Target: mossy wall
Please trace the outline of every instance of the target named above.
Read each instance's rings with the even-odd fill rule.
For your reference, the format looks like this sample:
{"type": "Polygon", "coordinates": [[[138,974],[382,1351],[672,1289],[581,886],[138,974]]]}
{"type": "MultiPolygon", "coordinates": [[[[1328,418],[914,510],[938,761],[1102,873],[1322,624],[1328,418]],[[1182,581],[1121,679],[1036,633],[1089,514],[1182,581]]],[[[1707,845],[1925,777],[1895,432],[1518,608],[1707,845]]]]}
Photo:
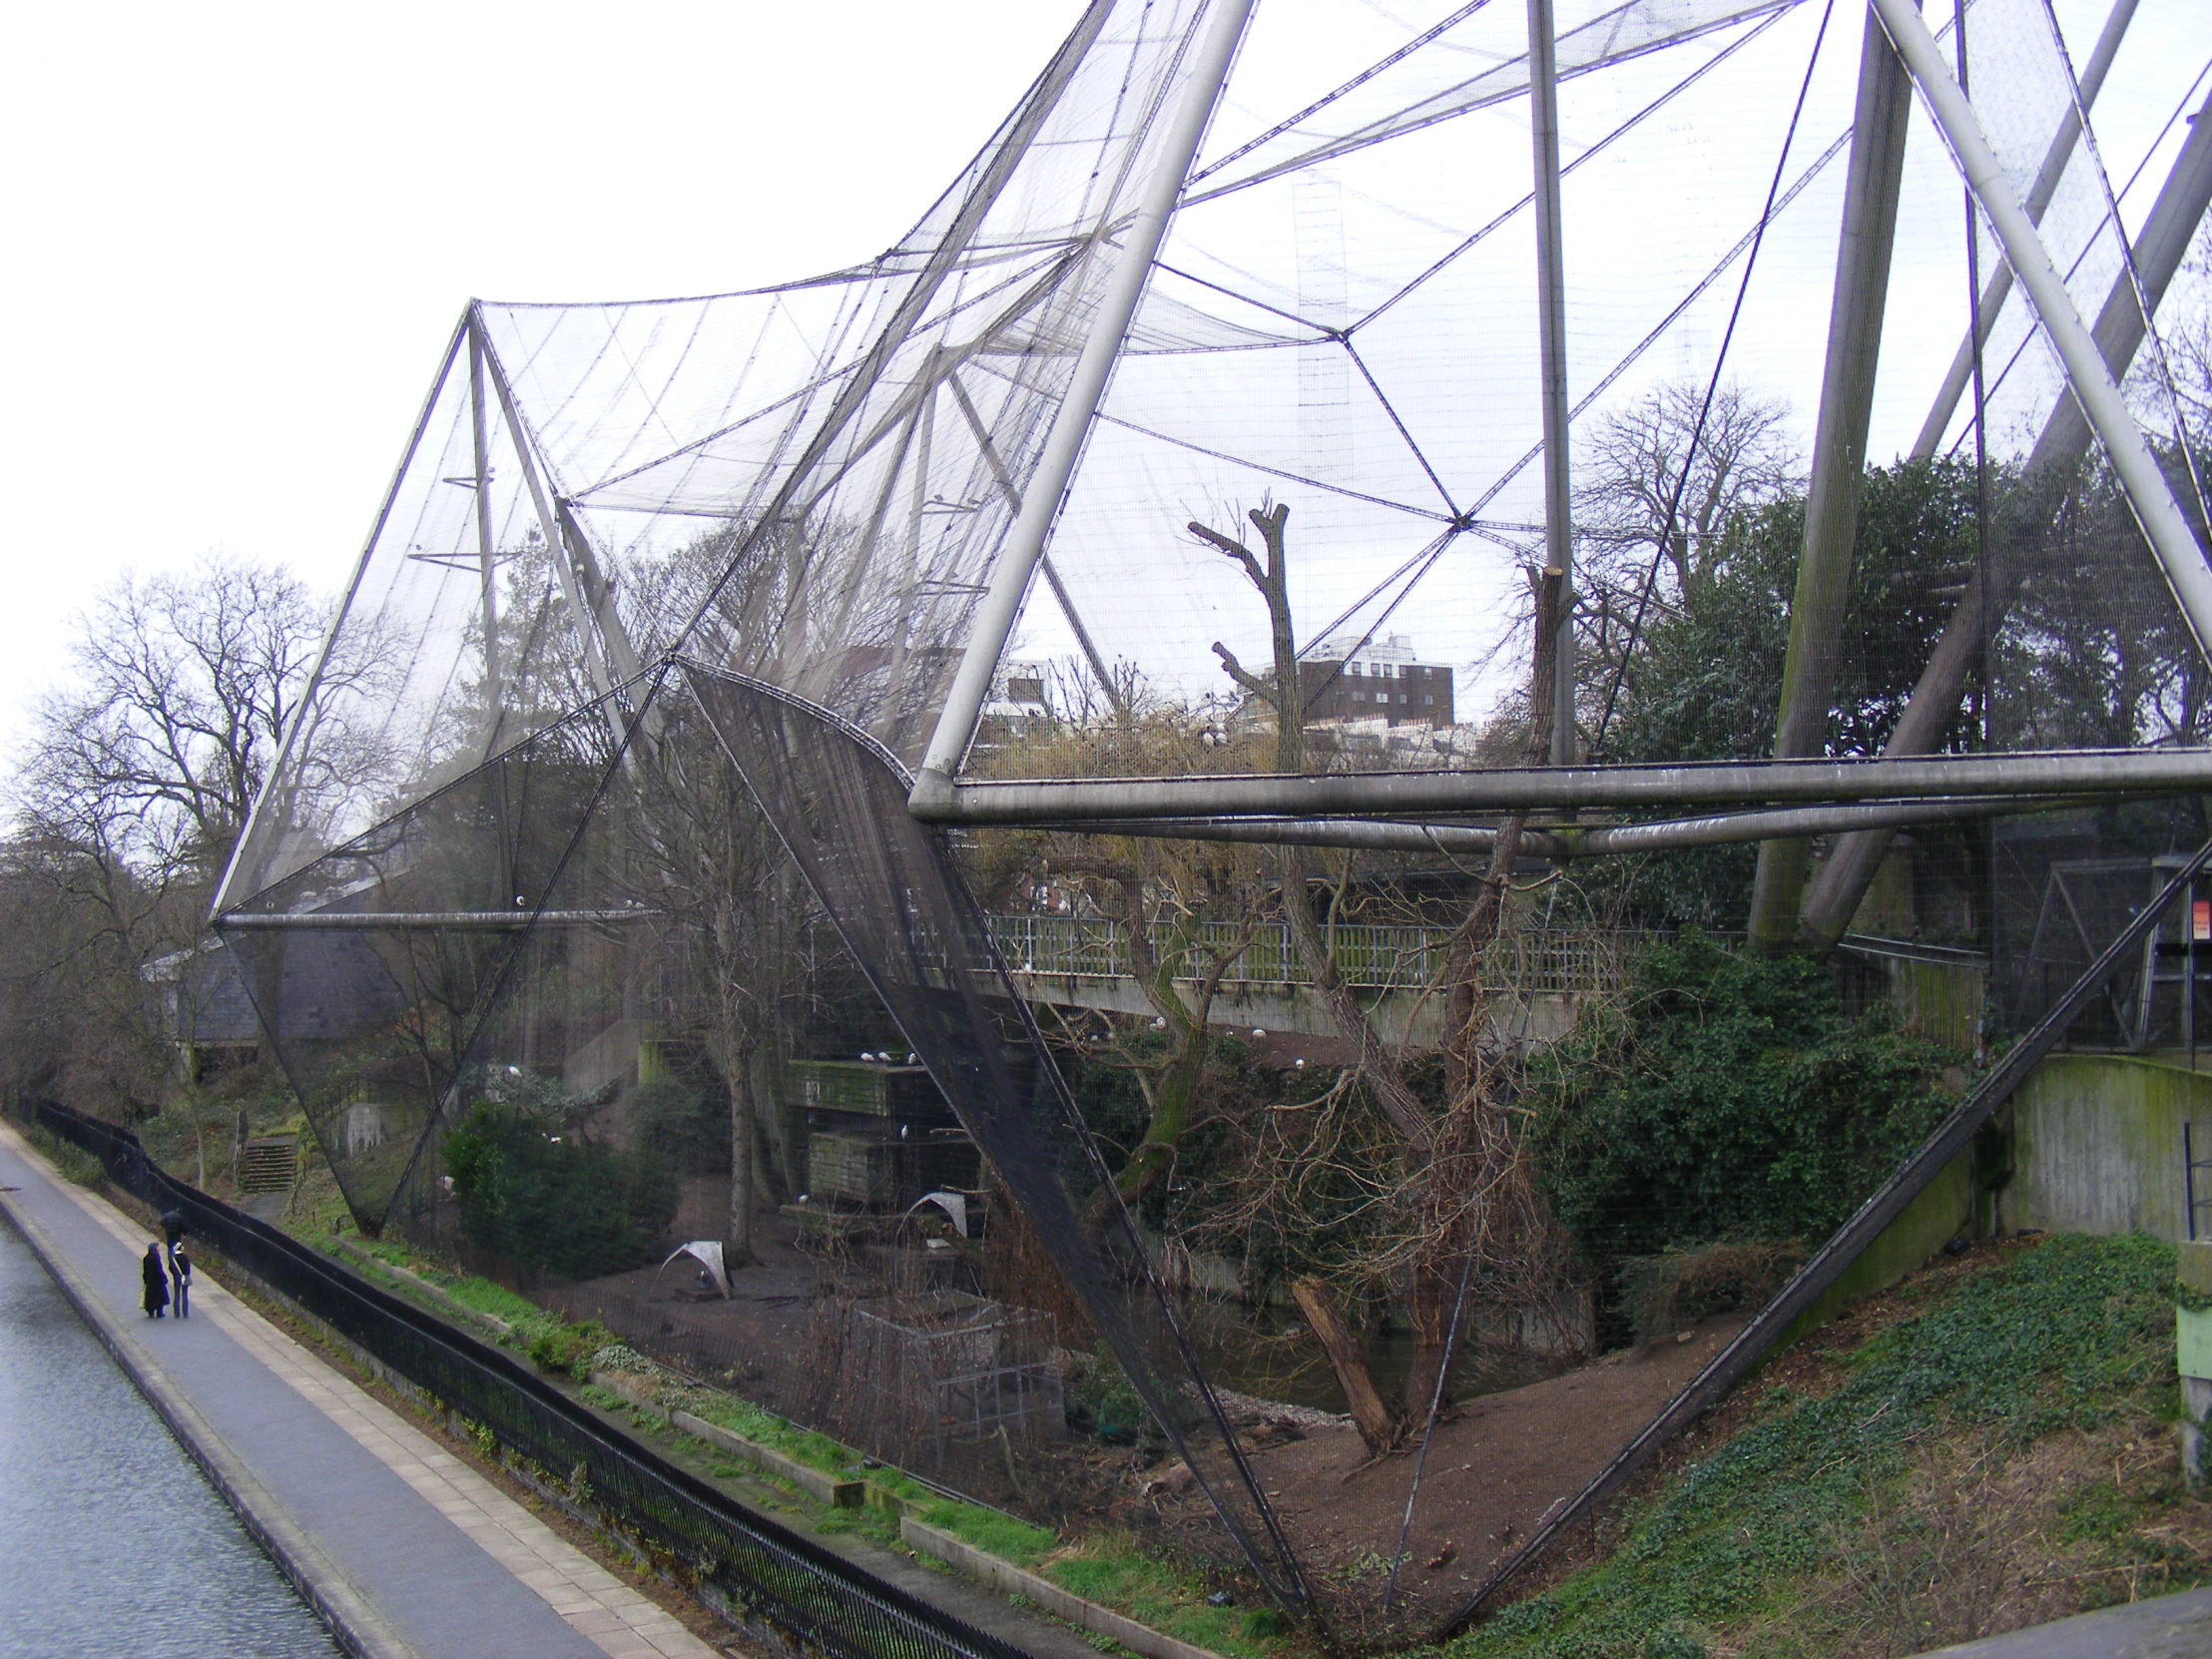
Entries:
{"type": "MultiPolygon", "coordinates": [[[[2201,1125],[2199,1156],[2212,1161],[2212,1075],[2151,1059],[2098,1054],[2061,1054],[2045,1058],[2015,1095],[2008,1112],[2010,1178],[1995,1195],[1994,1228],[2106,1236],[2143,1233],[2169,1240],[2187,1239],[2182,1126],[2193,1120],[2201,1125]]],[[[1832,1318],[1846,1305],[1887,1288],[1922,1266],[1952,1237],[1991,1230],[1975,1180],[1974,1152],[1961,1152],[1790,1331],[1788,1342],[1832,1318]]],[[[2202,1172],[2200,1222],[2212,1225],[2212,1168],[2202,1172]]]]}
{"type": "MultiPolygon", "coordinates": [[[[2200,1157],[2212,1158],[2212,1076],[2155,1060],[2113,1055],[2068,1054],[2049,1057],[2038,1066],[2015,1097],[2010,1111],[2013,1176],[1998,1196],[1997,1221],[2000,1228],[2107,1235],[2141,1232],[2169,1240],[2187,1239],[2183,1125],[2193,1120],[2202,1125],[2200,1157]]],[[[2200,1221],[2212,1221],[2212,1207],[2200,1207],[2200,1221]]]]}
{"type": "Polygon", "coordinates": [[[1897,1220],[1884,1230],[1828,1291],[1794,1323],[1782,1340],[1784,1347],[1833,1318],[1846,1306],[1890,1287],[1924,1265],[1949,1240],[1971,1230],[1976,1195],[1971,1148],[1951,1159],[1897,1220]]]}

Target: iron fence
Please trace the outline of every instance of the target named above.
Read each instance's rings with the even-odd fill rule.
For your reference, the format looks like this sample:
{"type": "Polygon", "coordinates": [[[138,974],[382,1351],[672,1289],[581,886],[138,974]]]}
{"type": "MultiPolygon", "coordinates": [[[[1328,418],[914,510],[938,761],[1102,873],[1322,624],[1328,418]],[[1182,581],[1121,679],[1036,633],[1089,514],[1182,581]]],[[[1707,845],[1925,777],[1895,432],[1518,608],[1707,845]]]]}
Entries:
{"type": "Polygon", "coordinates": [[[589,1409],[510,1357],[353,1276],[281,1232],[169,1177],[146,1156],[135,1134],[44,1101],[31,1109],[37,1125],[97,1156],[114,1184],[163,1212],[181,1211],[190,1234],[438,1400],[491,1432],[501,1445],[624,1531],[667,1553],[708,1599],[726,1606],[752,1630],[790,1649],[851,1659],[1023,1659],[1020,1650],[917,1598],[612,1433],[589,1409]]]}

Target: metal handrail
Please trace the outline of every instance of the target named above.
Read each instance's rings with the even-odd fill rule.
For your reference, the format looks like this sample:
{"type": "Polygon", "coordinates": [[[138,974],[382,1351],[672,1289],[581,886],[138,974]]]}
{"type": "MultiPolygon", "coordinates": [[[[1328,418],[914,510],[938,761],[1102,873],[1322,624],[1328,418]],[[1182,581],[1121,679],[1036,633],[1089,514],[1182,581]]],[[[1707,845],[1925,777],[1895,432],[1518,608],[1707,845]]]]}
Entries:
{"type": "MultiPolygon", "coordinates": [[[[1126,925],[1116,918],[1003,913],[986,917],[992,942],[1010,971],[1018,975],[1079,979],[1127,978],[1131,973],[1126,925]]],[[[1286,923],[1251,924],[1209,920],[1191,924],[1153,922],[1149,930],[1155,955],[1179,954],[1184,968],[1176,978],[1198,978],[1221,956],[1233,956],[1221,978],[1224,985],[1297,985],[1310,980],[1286,923]]],[[[1360,989],[1413,989],[1440,984],[1455,930],[1448,926],[1413,924],[1343,924],[1327,930],[1332,959],[1346,983],[1360,989]]],[[[1533,994],[1601,991],[1616,985],[1628,948],[1646,936],[1636,931],[1514,935],[1498,942],[1500,977],[1533,994]]]]}

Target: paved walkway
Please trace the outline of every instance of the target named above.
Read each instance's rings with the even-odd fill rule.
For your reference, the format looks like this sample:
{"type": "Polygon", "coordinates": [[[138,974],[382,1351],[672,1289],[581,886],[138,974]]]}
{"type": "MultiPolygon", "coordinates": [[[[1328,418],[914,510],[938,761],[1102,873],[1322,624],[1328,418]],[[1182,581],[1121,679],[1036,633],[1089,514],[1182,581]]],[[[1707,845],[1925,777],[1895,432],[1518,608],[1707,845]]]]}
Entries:
{"type": "Polygon", "coordinates": [[[2085,1614],[2008,1634],[1931,1652],[1922,1659],[2201,1659],[2212,1652],[2212,1590],[2195,1590],[2085,1614]]]}
{"type": "Polygon", "coordinates": [[[0,1204],[104,1341],[282,1567],[354,1652],[376,1659],[707,1659],[716,1653],[666,1612],[580,1552],[483,1476],[203,1276],[194,1287],[190,1320],[149,1321],[139,1308],[139,1264],[149,1238],[113,1207],[61,1180],[12,1128],[0,1123],[0,1204]]]}

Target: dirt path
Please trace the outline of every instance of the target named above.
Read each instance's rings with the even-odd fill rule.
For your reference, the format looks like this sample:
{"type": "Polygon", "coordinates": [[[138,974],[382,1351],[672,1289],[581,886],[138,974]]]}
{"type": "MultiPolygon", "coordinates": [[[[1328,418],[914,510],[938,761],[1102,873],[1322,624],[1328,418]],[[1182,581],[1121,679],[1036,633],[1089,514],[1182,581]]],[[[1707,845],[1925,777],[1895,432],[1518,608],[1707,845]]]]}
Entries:
{"type": "MultiPolygon", "coordinates": [[[[1707,1321],[1678,1337],[1611,1356],[1551,1380],[1470,1400],[1436,1426],[1396,1598],[1407,1622],[1423,1622],[1457,1605],[1556,1503],[1575,1493],[1719,1349],[1742,1321],[1731,1316],[1707,1321]]],[[[1254,1466],[1310,1572],[1357,1602],[1379,1599],[1402,1516],[1415,1458],[1410,1450],[1370,1466],[1358,1434],[1348,1427],[1311,1430],[1303,1440],[1254,1452],[1254,1466]]]]}

